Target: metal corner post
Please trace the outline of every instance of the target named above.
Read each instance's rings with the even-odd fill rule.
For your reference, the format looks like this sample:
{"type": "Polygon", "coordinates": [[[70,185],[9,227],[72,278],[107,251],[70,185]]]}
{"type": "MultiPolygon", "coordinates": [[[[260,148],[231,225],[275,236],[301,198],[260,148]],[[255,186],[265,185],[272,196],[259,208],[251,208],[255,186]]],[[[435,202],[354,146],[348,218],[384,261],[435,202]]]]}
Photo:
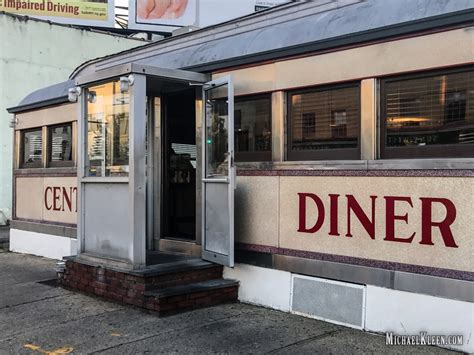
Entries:
{"type": "Polygon", "coordinates": [[[79,97],[77,108],[77,196],[77,233],[77,253],[80,254],[84,252],[84,229],[84,192],[82,180],[84,176],[85,166],[85,157],[87,140],[86,139],[86,131],[87,103],[86,99],[87,99],[86,91],[84,89],[83,92],[79,97]]]}
{"type": "Polygon", "coordinates": [[[146,233],[147,229],[146,216],[146,206],[147,202],[146,197],[146,122],[146,76],[142,75],[134,74],[134,83],[130,87],[130,107],[129,130],[129,201],[130,205],[129,226],[129,232],[132,237],[132,245],[130,245],[130,255],[134,268],[139,268],[146,265],[146,233]]]}

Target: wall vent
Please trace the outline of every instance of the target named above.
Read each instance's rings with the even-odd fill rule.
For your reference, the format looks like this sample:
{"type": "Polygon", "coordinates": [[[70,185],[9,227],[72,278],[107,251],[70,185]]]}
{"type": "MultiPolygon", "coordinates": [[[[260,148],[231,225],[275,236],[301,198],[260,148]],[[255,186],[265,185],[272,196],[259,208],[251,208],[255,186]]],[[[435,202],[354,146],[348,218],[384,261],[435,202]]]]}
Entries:
{"type": "Polygon", "coordinates": [[[365,286],[299,275],[292,275],[291,312],[297,314],[359,329],[364,329],[366,289],[365,286]]]}

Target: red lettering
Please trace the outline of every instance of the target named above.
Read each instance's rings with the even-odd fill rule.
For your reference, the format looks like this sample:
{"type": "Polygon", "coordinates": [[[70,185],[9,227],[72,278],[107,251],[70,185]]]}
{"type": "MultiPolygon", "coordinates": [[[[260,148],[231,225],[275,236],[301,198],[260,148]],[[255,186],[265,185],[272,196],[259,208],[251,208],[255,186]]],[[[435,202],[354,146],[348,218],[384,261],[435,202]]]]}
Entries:
{"type": "Polygon", "coordinates": [[[65,208],[65,204],[68,207],[69,211],[72,211],[72,200],[71,202],[72,196],[72,188],[70,188],[70,195],[68,195],[66,188],[63,187],[62,190],[63,199],[62,200],[62,210],[63,212],[65,208]]]}
{"type": "Polygon", "coordinates": [[[339,236],[340,235],[338,231],[338,197],[341,195],[335,194],[329,194],[330,200],[330,228],[329,235],[335,236],[339,236]]]}
{"type": "Polygon", "coordinates": [[[299,197],[299,225],[298,232],[307,233],[314,233],[318,231],[321,227],[324,221],[324,206],[322,201],[317,195],[309,193],[298,193],[299,197]],[[309,228],[306,227],[306,198],[312,199],[315,203],[318,210],[318,217],[313,227],[309,228]]]}
{"type": "Polygon", "coordinates": [[[53,187],[53,210],[56,211],[60,211],[61,209],[61,207],[57,204],[60,200],[61,188],[59,187],[53,187]]]}
{"type": "Polygon", "coordinates": [[[352,210],[360,222],[371,238],[371,239],[375,239],[375,201],[378,196],[370,196],[372,203],[372,220],[370,220],[364,212],[359,204],[353,195],[346,195],[347,199],[347,232],[346,237],[352,237],[351,230],[351,210],[352,210]]]}
{"type": "Polygon", "coordinates": [[[52,188],[51,187],[47,187],[45,190],[44,197],[44,203],[47,210],[51,210],[52,206],[53,205],[49,205],[48,207],[48,191],[52,191],[52,188]]]}
{"type": "Polygon", "coordinates": [[[395,202],[400,201],[407,202],[412,208],[413,206],[412,201],[410,197],[385,196],[386,204],[386,235],[384,240],[398,242],[407,243],[411,243],[416,234],[415,231],[409,238],[397,237],[395,235],[395,220],[401,220],[408,224],[408,213],[401,215],[395,215],[395,202]]]}
{"type": "MultiPolygon", "coordinates": [[[[458,248],[454,238],[451,226],[456,219],[456,208],[451,200],[444,198],[433,198],[421,197],[421,238],[420,245],[433,245],[433,227],[438,228],[444,243],[446,247],[458,248]],[[433,207],[437,203],[446,209],[446,216],[440,221],[433,221],[433,207]]],[[[385,241],[404,243],[412,243],[417,234],[416,230],[410,236],[397,234],[396,227],[397,220],[409,226],[409,215],[414,206],[411,197],[405,196],[384,196],[385,204],[385,241]],[[396,211],[397,206],[400,209],[404,203],[407,212],[396,211]]],[[[299,199],[299,223],[298,232],[305,233],[317,233],[322,227],[325,220],[325,207],[321,198],[314,193],[298,193],[299,199]],[[311,199],[314,204],[317,215],[308,222],[307,209],[311,199]]],[[[353,237],[351,230],[352,225],[351,218],[355,215],[361,225],[366,231],[372,240],[375,240],[376,212],[376,202],[377,196],[370,196],[371,202],[371,213],[366,213],[357,200],[353,195],[346,195],[347,201],[347,237],[353,237]]],[[[339,194],[328,194],[329,200],[329,236],[340,236],[338,215],[339,209],[339,194]]],[[[72,191],[70,200],[69,206],[72,202],[72,191]]]]}
{"type": "Polygon", "coordinates": [[[420,244],[427,245],[435,245],[432,241],[432,227],[438,227],[446,247],[450,247],[457,248],[450,226],[456,220],[456,208],[452,201],[444,198],[420,198],[422,205],[422,235],[420,244]],[[432,221],[432,207],[433,203],[439,203],[443,204],[446,210],[446,216],[442,222],[436,222],[432,221]]]}

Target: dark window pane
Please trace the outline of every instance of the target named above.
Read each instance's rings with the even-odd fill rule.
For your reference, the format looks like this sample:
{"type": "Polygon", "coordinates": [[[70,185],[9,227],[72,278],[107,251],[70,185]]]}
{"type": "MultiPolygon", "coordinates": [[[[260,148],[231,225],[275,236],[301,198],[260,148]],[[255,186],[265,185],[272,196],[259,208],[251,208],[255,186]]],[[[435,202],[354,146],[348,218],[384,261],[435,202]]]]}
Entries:
{"type": "Polygon", "coordinates": [[[23,164],[27,166],[30,165],[40,165],[42,161],[42,130],[40,129],[35,130],[27,131],[23,133],[23,164]]]}
{"type": "Polygon", "coordinates": [[[64,125],[50,128],[51,146],[51,162],[72,161],[72,124],[64,125]]]}
{"type": "MultiPolygon", "coordinates": [[[[291,140],[290,155],[296,158],[295,153],[304,152],[303,160],[310,155],[306,154],[311,152],[314,159],[338,158],[334,155],[328,156],[324,151],[347,150],[359,150],[360,95],[358,86],[334,88],[292,94],[290,96],[291,140]]],[[[343,151],[341,158],[345,157],[343,151]]]]}
{"type": "Polygon", "coordinates": [[[235,148],[237,161],[256,161],[271,160],[272,135],[271,130],[271,100],[269,96],[267,97],[241,99],[236,99],[234,106],[235,134],[235,148]]]}
{"type": "MultiPolygon", "coordinates": [[[[474,143],[474,70],[398,80],[390,79],[384,85],[384,106],[386,131],[385,136],[385,148],[405,147],[415,153],[411,157],[418,157],[415,148],[429,158],[431,150],[431,157],[455,155],[454,150],[438,150],[444,145],[465,145],[474,143]]],[[[474,156],[474,149],[471,148],[471,156],[474,156]]],[[[400,156],[404,156],[401,151],[400,156]]]]}

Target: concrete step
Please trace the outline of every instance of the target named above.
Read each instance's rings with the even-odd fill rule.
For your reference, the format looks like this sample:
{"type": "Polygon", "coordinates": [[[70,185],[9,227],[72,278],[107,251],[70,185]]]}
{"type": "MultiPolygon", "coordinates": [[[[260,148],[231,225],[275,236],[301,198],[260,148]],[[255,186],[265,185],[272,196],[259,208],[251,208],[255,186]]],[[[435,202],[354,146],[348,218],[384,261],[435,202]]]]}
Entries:
{"type": "Polygon", "coordinates": [[[235,280],[221,279],[210,280],[175,286],[156,289],[144,292],[145,300],[144,307],[161,315],[167,315],[198,308],[202,308],[228,302],[236,302],[238,295],[239,282],[235,280]]]}

